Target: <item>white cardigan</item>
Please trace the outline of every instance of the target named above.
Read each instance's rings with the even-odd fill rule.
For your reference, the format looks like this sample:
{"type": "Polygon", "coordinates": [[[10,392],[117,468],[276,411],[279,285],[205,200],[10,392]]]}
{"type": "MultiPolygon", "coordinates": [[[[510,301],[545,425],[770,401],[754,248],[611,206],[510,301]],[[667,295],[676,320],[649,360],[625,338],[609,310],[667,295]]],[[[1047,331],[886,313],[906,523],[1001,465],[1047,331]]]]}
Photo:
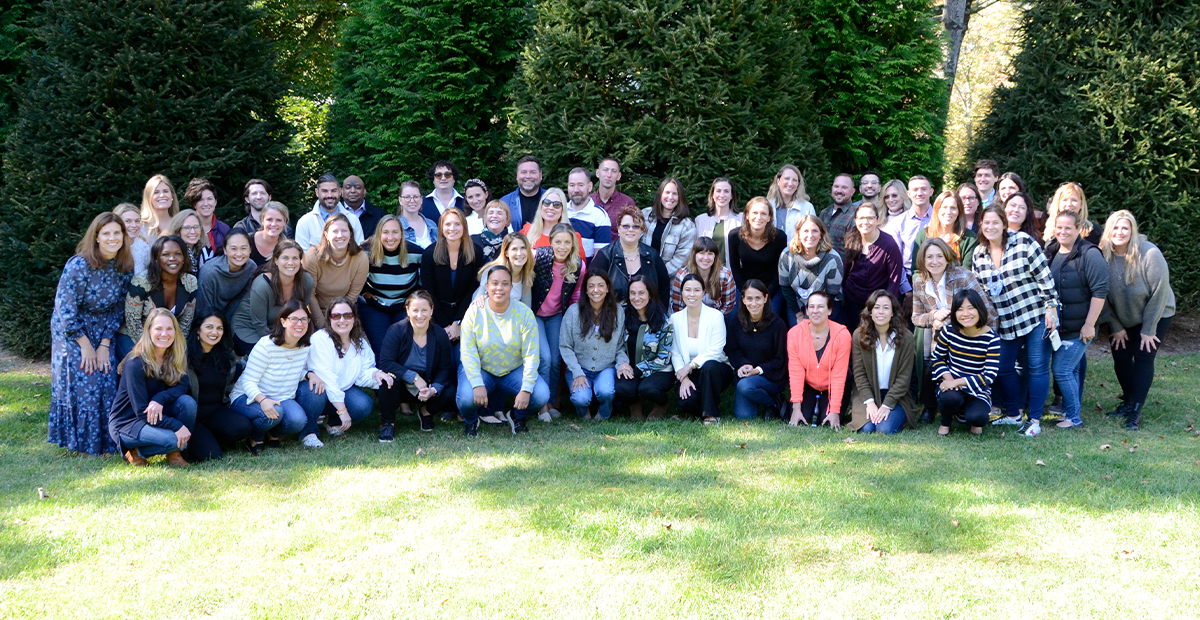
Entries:
{"type": "Polygon", "coordinates": [[[345,403],[345,391],[354,386],[376,389],[380,386],[373,375],[377,370],[375,356],[368,342],[363,341],[361,352],[351,345],[344,353],[344,357],[339,359],[332,338],[324,328],[315,332],[310,339],[308,366],[325,385],[327,400],[331,403],[345,403]]]}
{"type": "Polygon", "coordinates": [[[670,319],[675,333],[672,346],[671,358],[676,371],[693,362],[700,367],[707,361],[714,360],[724,363],[729,363],[724,351],[727,337],[724,315],[720,311],[706,305],[702,305],[698,330],[698,338],[701,347],[699,355],[689,359],[685,351],[684,341],[688,333],[687,316],[687,307],[673,314],[670,319]]]}

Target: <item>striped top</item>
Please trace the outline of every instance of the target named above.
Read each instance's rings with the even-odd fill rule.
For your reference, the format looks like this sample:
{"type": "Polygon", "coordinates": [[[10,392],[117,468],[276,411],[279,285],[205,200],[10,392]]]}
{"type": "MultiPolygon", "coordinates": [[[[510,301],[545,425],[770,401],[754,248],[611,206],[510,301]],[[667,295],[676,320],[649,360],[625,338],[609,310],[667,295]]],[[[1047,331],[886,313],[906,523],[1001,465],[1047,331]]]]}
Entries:
{"type": "Polygon", "coordinates": [[[1037,241],[1023,232],[1009,232],[1001,263],[1002,267],[997,269],[983,243],[976,247],[972,268],[978,278],[990,294],[999,316],[999,336],[1005,340],[1011,340],[1028,334],[1042,321],[1046,311],[1059,309],[1058,296],[1046,257],[1037,241]]]}
{"type": "Polygon", "coordinates": [[[995,331],[989,329],[974,337],[965,336],[955,325],[948,325],[945,329],[941,330],[936,337],[932,353],[932,362],[931,371],[935,382],[939,382],[939,377],[948,372],[955,378],[965,379],[967,383],[961,390],[991,405],[991,386],[998,373],[998,361],[1000,353],[1000,340],[995,331]]]}
{"type": "Polygon", "coordinates": [[[269,335],[261,338],[255,345],[248,357],[246,367],[230,395],[231,402],[244,395],[250,403],[261,394],[278,401],[294,399],[300,382],[308,372],[308,347],[298,347],[289,349],[275,344],[269,335]]]}
{"type": "Polygon", "coordinates": [[[400,265],[399,248],[393,252],[385,251],[379,266],[370,265],[367,280],[363,289],[364,296],[368,294],[373,295],[374,299],[369,301],[381,306],[390,307],[400,304],[404,304],[407,298],[419,285],[418,276],[422,253],[418,247],[405,241],[407,245],[407,265],[400,265]]]}

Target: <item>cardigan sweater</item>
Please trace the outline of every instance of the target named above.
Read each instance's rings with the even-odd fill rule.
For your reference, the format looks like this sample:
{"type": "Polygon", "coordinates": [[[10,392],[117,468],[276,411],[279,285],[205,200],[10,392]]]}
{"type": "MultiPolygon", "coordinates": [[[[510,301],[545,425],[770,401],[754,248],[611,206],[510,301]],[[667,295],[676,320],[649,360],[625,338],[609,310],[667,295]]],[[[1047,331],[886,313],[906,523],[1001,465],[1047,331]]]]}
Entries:
{"type": "Polygon", "coordinates": [[[777,232],[773,240],[756,250],[741,238],[741,226],[730,232],[727,249],[730,267],[738,290],[744,291],[748,280],[759,279],[767,286],[769,294],[773,297],[777,294],[780,284],[778,274],[780,256],[787,251],[787,241],[785,236],[777,232]]]}
{"type": "MultiPolygon", "coordinates": [[[[246,343],[254,343],[270,333],[284,304],[276,302],[270,279],[265,273],[251,282],[248,292],[235,312],[231,322],[233,331],[237,338],[246,343]]],[[[301,271],[296,277],[294,286],[301,286],[302,298],[306,307],[312,308],[313,279],[311,274],[301,271]]]]}
{"type": "Polygon", "coordinates": [[[810,330],[811,321],[806,318],[788,331],[787,344],[791,402],[795,403],[802,402],[806,384],[819,392],[829,391],[828,409],[829,413],[840,413],[850,363],[851,335],[843,325],[828,320],[829,336],[821,360],[817,360],[810,330]]]}
{"type": "Polygon", "coordinates": [[[312,275],[314,287],[311,311],[314,329],[324,328],[326,312],[333,300],[339,297],[347,297],[353,305],[361,293],[366,282],[369,272],[369,258],[364,251],[352,256],[348,255],[341,266],[334,265],[332,261],[319,259],[317,245],[306,251],[303,258],[303,268],[312,275]]]}
{"type": "MultiPolygon", "coordinates": [[[[856,336],[853,337],[852,348],[853,375],[855,379],[855,390],[851,399],[852,420],[847,428],[852,431],[860,429],[867,421],[865,402],[871,398],[877,405],[895,409],[898,405],[904,409],[908,426],[915,429],[918,417],[918,411],[909,389],[915,362],[915,343],[913,334],[906,329],[901,329],[893,338],[894,352],[888,385],[880,385],[875,347],[864,349],[856,336]],[[885,388],[889,394],[882,398],[882,392],[885,388]]],[[[874,325],[867,325],[869,329],[874,329],[874,325]]]]}
{"type": "Polygon", "coordinates": [[[1128,267],[1125,257],[1113,254],[1109,261],[1109,292],[1107,302],[1107,320],[1113,333],[1139,325],[1143,334],[1155,334],[1160,319],[1175,316],[1176,302],[1169,280],[1169,269],[1161,250],[1152,243],[1142,238],[1139,244],[1139,256],[1133,285],[1126,283],[1126,271],[1128,267]]]}
{"type": "Polygon", "coordinates": [[[227,255],[220,255],[205,263],[201,269],[198,284],[197,317],[201,319],[215,313],[224,316],[229,323],[235,311],[247,292],[257,270],[258,266],[253,260],[249,260],[236,272],[230,272],[227,255]]]}
{"type": "Polygon", "coordinates": [[[434,323],[444,328],[456,322],[461,323],[466,313],[472,297],[479,284],[478,276],[483,264],[483,254],[480,248],[474,246],[474,260],[470,262],[464,261],[460,250],[457,269],[453,275],[448,264],[444,265],[436,264],[433,257],[437,246],[435,242],[426,248],[421,258],[420,275],[421,287],[430,293],[435,301],[433,316],[434,323]]]}
{"type": "Polygon", "coordinates": [[[583,376],[583,370],[598,371],[607,369],[629,362],[626,346],[625,313],[618,307],[616,315],[616,324],[609,340],[603,340],[595,326],[585,335],[581,335],[580,305],[591,301],[584,300],[570,306],[561,321],[559,348],[563,362],[573,377],[583,376]]]}
{"type": "Polygon", "coordinates": [[[696,224],[688,217],[674,217],[668,220],[665,224],[661,224],[653,215],[650,206],[642,209],[647,226],[647,230],[640,241],[650,247],[657,226],[664,226],[661,236],[661,248],[660,255],[666,267],[667,273],[674,273],[683,266],[694,244],[697,234],[696,224]]]}
{"type": "Polygon", "coordinates": [[[399,380],[409,383],[413,383],[417,374],[440,394],[453,382],[455,371],[452,345],[444,329],[435,324],[430,324],[427,332],[425,350],[426,367],[422,368],[410,368],[406,366],[413,343],[413,330],[408,318],[390,326],[384,338],[378,362],[379,369],[392,374],[399,380]]]}
{"type": "Polygon", "coordinates": [[[785,320],[766,309],[764,318],[754,330],[748,332],[744,330],[737,312],[726,316],[726,331],[727,335],[725,349],[729,362],[735,371],[745,365],[763,368],[763,378],[773,383],[781,385],[787,381],[787,326],[785,320]]]}
{"type": "MultiPolygon", "coordinates": [[[[606,272],[610,277],[618,302],[623,304],[627,301],[628,287],[631,276],[628,271],[624,256],[624,252],[619,241],[611,244],[596,253],[589,266],[589,271],[606,272]]],[[[661,257],[647,244],[639,243],[638,249],[640,264],[638,272],[631,275],[645,275],[650,285],[655,286],[664,311],[669,311],[670,287],[672,282],[661,257]]]]}
{"type": "Polygon", "coordinates": [[[778,262],[778,280],[781,293],[786,302],[788,310],[794,315],[806,311],[808,296],[815,291],[824,291],[833,296],[836,304],[843,300],[843,288],[844,268],[840,254],[834,251],[819,253],[811,260],[785,250],[780,256],[778,262]]]}
{"type": "Polygon", "coordinates": [[[311,337],[308,352],[308,368],[316,374],[325,385],[325,395],[329,403],[345,403],[345,391],[355,386],[376,389],[380,386],[374,375],[377,370],[374,352],[365,338],[358,343],[361,349],[353,344],[343,350],[343,356],[339,358],[332,337],[326,328],[315,332],[311,337]]]}
{"type": "Polygon", "coordinates": [[[298,346],[290,349],[274,343],[270,336],[264,336],[255,345],[248,357],[246,367],[230,395],[231,401],[245,395],[247,402],[252,402],[261,394],[274,400],[281,401],[295,399],[299,383],[307,375],[308,346],[298,346]]]}
{"type": "Polygon", "coordinates": [[[181,421],[171,416],[168,407],[179,397],[188,394],[189,382],[186,374],[182,376],[179,383],[171,386],[159,379],[146,376],[144,364],[139,356],[130,356],[125,362],[122,368],[120,383],[110,409],[108,424],[109,435],[119,447],[122,435],[136,438],[142,428],[148,425],[145,410],[150,402],[156,402],[164,407],[162,419],[154,426],[165,430],[176,431],[184,427],[181,421]]]}
{"type": "MultiPolygon", "coordinates": [[[[165,306],[164,291],[161,284],[152,290],[145,275],[133,277],[130,283],[125,306],[125,322],[120,331],[136,343],[141,337],[145,321],[152,309],[165,306]]],[[[178,321],[184,338],[190,335],[192,323],[195,317],[196,301],[198,282],[195,276],[188,273],[180,273],[176,286],[175,305],[170,309],[178,321]]]]}
{"type": "Polygon", "coordinates": [[[692,358],[685,349],[688,333],[687,309],[672,314],[670,320],[674,333],[672,349],[672,361],[674,370],[679,371],[690,363],[701,366],[710,360],[728,364],[725,348],[727,337],[724,316],[718,310],[702,304],[697,336],[700,347],[699,353],[692,358]]]}

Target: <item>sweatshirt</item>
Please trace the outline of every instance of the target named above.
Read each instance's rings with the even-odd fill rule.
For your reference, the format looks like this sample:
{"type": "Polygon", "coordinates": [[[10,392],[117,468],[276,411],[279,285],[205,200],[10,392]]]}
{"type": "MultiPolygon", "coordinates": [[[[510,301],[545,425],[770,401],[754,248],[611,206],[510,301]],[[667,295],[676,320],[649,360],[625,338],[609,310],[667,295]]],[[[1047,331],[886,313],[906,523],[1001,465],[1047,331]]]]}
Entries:
{"type": "Polygon", "coordinates": [[[197,305],[197,318],[201,319],[213,313],[220,314],[226,318],[227,323],[231,322],[234,313],[248,289],[258,266],[253,260],[249,260],[236,272],[230,272],[227,255],[220,255],[206,262],[200,271],[197,305]]]}

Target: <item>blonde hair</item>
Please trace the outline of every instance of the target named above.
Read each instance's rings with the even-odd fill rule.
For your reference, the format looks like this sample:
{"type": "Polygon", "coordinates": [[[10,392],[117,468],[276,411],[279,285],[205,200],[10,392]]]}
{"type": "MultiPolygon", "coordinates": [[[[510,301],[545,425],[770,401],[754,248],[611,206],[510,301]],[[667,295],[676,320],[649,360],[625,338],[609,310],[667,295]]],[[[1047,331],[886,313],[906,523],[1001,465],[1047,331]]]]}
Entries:
{"type": "Polygon", "coordinates": [[[782,166],[773,179],[769,187],[766,197],[768,202],[778,208],[787,208],[791,205],[784,204],[781,190],[779,188],[779,179],[785,171],[789,170],[795,173],[798,179],[798,184],[792,199],[793,202],[802,202],[809,201],[804,178],[799,169],[794,165],[789,163],[782,166]]]}
{"type": "Polygon", "coordinates": [[[140,215],[143,222],[151,225],[147,227],[157,237],[160,223],[156,219],[153,207],[153,193],[160,184],[164,184],[170,189],[172,201],[167,213],[171,218],[179,212],[179,204],[175,189],[169,178],[162,174],[158,174],[151,177],[144,186],[140,215]]]}
{"type": "Polygon", "coordinates": [[[174,314],[166,308],[154,308],[149,313],[143,325],[142,335],[130,353],[118,365],[118,374],[123,372],[125,362],[135,357],[140,358],[143,363],[146,377],[156,378],[171,386],[177,385],[187,373],[186,339],[174,314]],[[171,346],[164,352],[161,362],[156,361],[151,331],[154,320],[162,316],[169,317],[176,336],[171,346]]]}
{"type": "Polygon", "coordinates": [[[803,254],[803,245],[801,241],[799,233],[804,224],[810,222],[815,223],[820,230],[821,236],[817,249],[818,253],[828,252],[832,250],[832,242],[823,221],[818,217],[814,215],[805,215],[798,220],[793,236],[788,249],[791,253],[798,256],[803,254]]]}
{"type": "Polygon", "coordinates": [[[500,209],[505,215],[505,223],[502,230],[511,226],[512,220],[512,214],[507,204],[501,200],[492,200],[487,202],[482,212],[484,223],[484,228],[487,229],[486,222],[487,211],[494,208],[500,209]]]}
{"type": "Polygon", "coordinates": [[[467,232],[466,214],[456,208],[448,208],[442,215],[437,223],[437,236],[433,255],[434,263],[440,265],[450,265],[448,242],[445,236],[445,222],[448,217],[458,217],[462,230],[462,237],[460,241],[459,256],[468,264],[474,262],[475,258],[474,244],[467,232]]]}
{"type": "MultiPolygon", "coordinates": [[[[544,227],[543,212],[543,207],[540,202],[532,222],[527,235],[529,239],[537,239],[542,236],[544,227]]],[[[553,187],[546,190],[542,197],[542,201],[548,200],[551,194],[557,195],[561,204],[559,222],[564,224],[567,202],[566,194],[559,188],[553,187]]]]}
{"type": "Polygon", "coordinates": [[[169,224],[169,229],[172,235],[179,236],[182,240],[182,228],[187,217],[195,217],[201,226],[200,240],[198,246],[204,248],[210,247],[210,242],[208,236],[203,230],[203,222],[198,213],[191,208],[180,211],[172,218],[169,224]]]}
{"type": "MultiPolygon", "coordinates": [[[[886,225],[890,214],[887,207],[885,197],[889,187],[896,186],[904,208],[899,212],[903,213],[912,207],[912,202],[907,192],[907,186],[904,181],[897,179],[892,179],[882,186],[879,196],[879,201],[878,205],[880,208],[879,227],[881,228],[886,225]]],[[[982,204],[980,209],[982,211],[982,204]]]]}
{"type": "Polygon", "coordinates": [[[505,236],[502,242],[499,254],[491,261],[485,264],[480,270],[479,277],[480,281],[486,281],[486,277],[492,268],[498,266],[504,266],[509,270],[514,282],[520,281],[527,291],[532,287],[534,272],[534,253],[527,237],[519,232],[514,232],[505,236]],[[520,242],[526,247],[527,257],[525,265],[519,269],[513,266],[507,256],[508,249],[514,244],[520,242]]]}
{"type": "MultiPolygon", "coordinates": [[[[1081,220],[1080,231],[1081,238],[1085,238],[1091,233],[1092,225],[1088,217],[1086,197],[1082,186],[1074,182],[1065,182],[1058,187],[1047,206],[1047,225],[1043,235],[1043,240],[1048,242],[1054,238],[1053,223],[1056,219],[1061,207],[1061,203],[1069,193],[1074,193],[1079,197],[1080,205],[1078,212],[1081,220]]],[[[1028,208],[1031,212],[1030,217],[1032,217],[1032,204],[1028,208]]]]}
{"type": "Polygon", "coordinates": [[[926,238],[939,238],[945,241],[951,249],[954,257],[961,260],[959,245],[960,240],[965,233],[965,217],[963,205],[957,193],[950,190],[943,190],[933,203],[931,220],[926,230],[926,238]],[[952,200],[956,208],[956,217],[952,230],[943,230],[938,213],[939,209],[943,206],[947,200],[952,200]]]}
{"type": "Polygon", "coordinates": [[[267,210],[274,210],[281,214],[285,221],[285,229],[290,220],[290,216],[288,208],[283,203],[275,201],[268,201],[263,207],[260,213],[260,218],[262,218],[267,210]]]}
{"type": "Polygon", "coordinates": [[[380,219],[374,232],[368,241],[369,247],[370,266],[379,267],[382,263],[383,257],[386,250],[383,245],[381,237],[384,225],[389,222],[396,222],[401,232],[401,237],[398,249],[398,259],[401,267],[406,267],[408,257],[407,242],[404,236],[404,229],[397,215],[387,214],[380,219]]]}
{"type": "Polygon", "coordinates": [[[1137,222],[1133,214],[1127,210],[1118,210],[1109,215],[1106,222],[1100,244],[1100,248],[1110,265],[1116,253],[1111,240],[1111,234],[1118,220],[1124,219],[1128,221],[1131,229],[1129,240],[1126,247],[1125,262],[1125,283],[1131,285],[1136,281],[1136,271],[1140,256],[1140,239],[1137,222]]]}
{"type": "Polygon", "coordinates": [[[569,223],[561,222],[554,226],[548,236],[552,241],[555,236],[559,234],[568,234],[571,241],[571,246],[564,268],[564,282],[573,284],[576,280],[576,272],[581,269],[579,235],[569,223]]]}

